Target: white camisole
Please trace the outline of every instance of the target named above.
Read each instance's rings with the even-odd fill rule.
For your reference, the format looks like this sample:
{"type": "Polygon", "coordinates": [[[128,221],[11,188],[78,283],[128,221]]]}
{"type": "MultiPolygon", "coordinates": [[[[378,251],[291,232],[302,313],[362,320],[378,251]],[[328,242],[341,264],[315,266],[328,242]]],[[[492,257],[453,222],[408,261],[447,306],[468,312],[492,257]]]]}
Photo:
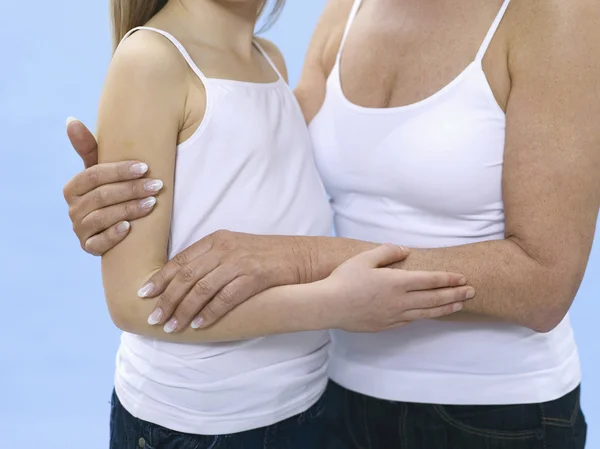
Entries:
{"type": "MultiPolygon", "coordinates": [[[[332,201],[336,234],[343,237],[376,242],[392,242],[417,248],[447,247],[503,238],[505,226],[501,184],[506,121],[505,114],[497,104],[482,68],[482,59],[508,5],[506,0],[474,60],[450,83],[432,96],[411,105],[384,109],[365,108],[351,103],[344,95],[340,81],[340,58],[344,42],[362,2],[357,0],[352,10],[335,66],[328,79],[326,100],[310,126],[317,166],[332,201]]],[[[568,316],[552,332],[541,334],[520,326],[501,323],[462,323],[431,320],[414,323],[396,330],[374,334],[356,334],[334,330],[329,375],[334,381],[351,390],[382,399],[412,402],[450,404],[508,404],[541,402],[558,398],[574,389],[580,381],[579,358],[568,316]]]]}
{"type": "MultiPolygon", "coordinates": [[[[169,253],[172,257],[203,237],[219,229],[259,234],[330,236],[332,228],[332,215],[325,192],[314,163],[310,139],[300,108],[293,94],[266,53],[255,43],[258,49],[272,66],[279,78],[276,82],[261,84],[205,77],[180,43],[171,35],[159,29],[136,28],[159,33],[173,43],[206,88],[207,107],[202,124],[194,134],[177,148],[173,209],[169,253]]],[[[124,333],[118,353],[115,381],[116,393],[125,408],[137,418],[181,432],[209,435],[233,433],[270,425],[305,411],[318,400],[327,385],[328,332],[305,332],[252,339],[245,341],[208,344],[177,344],[124,333]]]]}

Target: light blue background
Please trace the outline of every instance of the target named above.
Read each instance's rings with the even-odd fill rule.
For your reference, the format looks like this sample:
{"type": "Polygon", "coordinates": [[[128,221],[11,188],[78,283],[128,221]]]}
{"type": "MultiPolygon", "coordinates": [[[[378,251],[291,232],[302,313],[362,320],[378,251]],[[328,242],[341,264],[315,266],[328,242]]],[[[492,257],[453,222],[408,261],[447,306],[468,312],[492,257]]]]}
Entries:
{"type": "MultiPolygon", "coordinates": [[[[0,312],[2,316],[0,347],[0,383],[2,402],[0,409],[0,449],[17,449],[39,447],[54,449],[101,449],[107,447],[109,400],[112,384],[114,357],[119,335],[109,319],[103,299],[98,260],[83,253],[72,233],[61,191],[64,183],[82,167],[65,136],[64,123],[67,116],[74,115],[94,127],[97,102],[110,55],[110,47],[106,1],[30,1],[3,1],[0,19],[0,214],[0,312]]],[[[600,306],[600,245],[595,245],[585,279],[572,312],[573,321],[581,353],[584,378],[584,406],[591,429],[588,448],[600,449],[600,363],[596,329],[600,306]]],[[[279,44],[287,59],[292,83],[296,83],[310,35],[325,0],[290,0],[279,22],[267,35],[279,44]]]]}

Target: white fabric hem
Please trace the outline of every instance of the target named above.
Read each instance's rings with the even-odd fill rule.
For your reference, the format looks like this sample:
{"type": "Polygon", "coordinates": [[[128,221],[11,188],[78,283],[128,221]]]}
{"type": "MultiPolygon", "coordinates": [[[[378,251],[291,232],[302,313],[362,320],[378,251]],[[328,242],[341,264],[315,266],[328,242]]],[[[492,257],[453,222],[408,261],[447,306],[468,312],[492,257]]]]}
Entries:
{"type": "Polygon", "coordinates": [[[455,372],[431,372],[421,371],[383,370],[345,359],[336,354],[331,355],[329,368],[330,376],[332,380],[345,388],[364,395],[391,401],[451,405],[502,405],[536,403],[551,401],[566,395],[581,383],[581,373],[578,352],[574,351],[561,365],[551,369],[542,371],[507,375],[453,373],[455,372]]]}
{"type": "Polygon", "coordinates": [[[130,396],[120,384],[117,376],[115,380],[115,391],[119,400],[125,409],[136,418],[179,432],[200,435],[225,435],[257,429],[278,423],[308,410],[319,400],[324,393],[327,384],[326,379],[321,388],[317,389],[315,395],[301,400],[287,407],[259,416],[237,420],[231,417],[209,418],[191,414],[188,420],[182,420],[180,415],[176,417],[167,415],[164,410],[156,410],[143,399],[138,400],[130,396]]]}

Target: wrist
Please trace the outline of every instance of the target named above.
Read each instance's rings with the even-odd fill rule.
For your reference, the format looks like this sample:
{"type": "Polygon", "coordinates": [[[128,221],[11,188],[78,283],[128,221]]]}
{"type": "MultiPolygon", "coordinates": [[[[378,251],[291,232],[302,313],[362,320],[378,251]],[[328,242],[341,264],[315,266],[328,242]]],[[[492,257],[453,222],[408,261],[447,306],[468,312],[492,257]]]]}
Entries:
{"type": "Polygon", "coordinates": [[[318,329],[326,330],[327,329],[340,329],[344,320],[344,311],[342,305],[339,300],[342,294],[338,280],[332,277],[327,278],[307,284],[311,289],[311,297],[313,298],[312,311],[315,322],[318,329]]]}
{"type": "Polygon", "coordinates": [[[290,238],[292,243],[289,247],[288,262],[290,263],[292,275],[294,276],[294,283],[299,284],[307,284],[316,280],[313,275],[311,242],[308,238],[299,236],[294,236],[290,238]]]}

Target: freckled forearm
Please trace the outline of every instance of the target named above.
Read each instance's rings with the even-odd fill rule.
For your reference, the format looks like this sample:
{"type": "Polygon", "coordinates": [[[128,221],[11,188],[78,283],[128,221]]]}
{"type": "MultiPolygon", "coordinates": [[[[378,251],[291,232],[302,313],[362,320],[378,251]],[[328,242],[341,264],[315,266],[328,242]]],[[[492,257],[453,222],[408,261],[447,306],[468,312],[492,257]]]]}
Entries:
{"type": "MultiPolygon", "coordinates": [[[[441,319],[453,321],[505,321],[533,328],[543,319],[539,314],[548,308],[552,297],[557,295],[551,289],[552,281],[550,273],[534,261],[517,245],[509,240],[497,240],[453,247],[429,249],[412,249],[407,259],[392,266],[396,268],[413,271],[445,271],[463,274],[476,291],[476,296],[465,303],[464,311],[441,319]]],[[[351,257],[375,247],[378,244],[349,239],[320,237],[306,237],[301,240],[306,268],[307,282],[322,279],[351,257]]]]}
{"type": "Polygon", "coordinates": [[[552,306],[553,297],[557,295],[551,287],[553,283],[549,271],[530,258],[519,246],[509,240],[496,240],[454,247],[431,249],[413,249],[407,259],[394,267],[409,270],[440,270],[464,274],[469,282],[476,290],[476,296],[465,303],[463,311],[450,319],[460,321],[462,317],[472,314],[467,320],[489,319],[509,322],[542,331],[548,318],[543,314],[552,306]]]}

